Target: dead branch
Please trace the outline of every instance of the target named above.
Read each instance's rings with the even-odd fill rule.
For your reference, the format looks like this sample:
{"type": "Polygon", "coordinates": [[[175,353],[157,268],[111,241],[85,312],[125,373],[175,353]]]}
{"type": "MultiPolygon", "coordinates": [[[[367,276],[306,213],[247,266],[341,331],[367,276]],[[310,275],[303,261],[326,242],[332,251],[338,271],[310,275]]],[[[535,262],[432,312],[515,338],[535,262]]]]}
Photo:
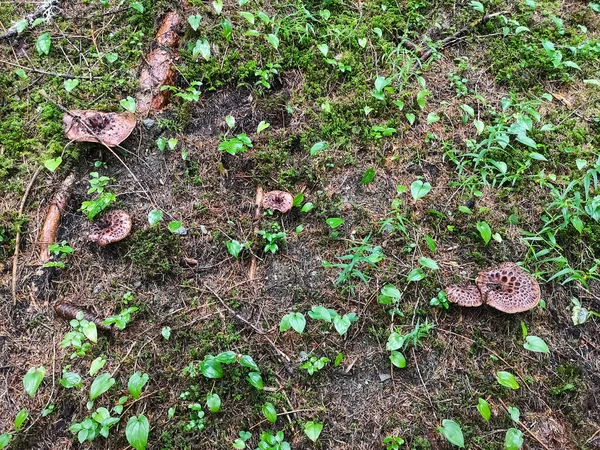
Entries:
{"type": "Polygon", "coordinates": [[[72,173],[64,180],[49,206],[48,212],[42,229],[40,235],[39,241],[40,249],[39,264],[45,264],[50,259],[50,255],[48,251],[48,246],[56,241],[58,227],[60,223],[61,215],[70,195],[70,189],[74,182],[75,177],[72,173]]]}
{"type": "Polygon", "coordinates": [[[58,14],[58,5],[60,2],[60,0],[45,0],[37,6],[37,8],[31,13],[27,15],[22,19],[14,24],[5,32],[0,35],[0,40],[5,39],[11,38],[18,35],[18,23],[23,21],[23,20],[27,21],[28,25],[37,19],[43,16],[48,20],[58,14]]]}
{"type": "MultiPolygon", "coordinates": [[[[20,239],[21,235],[20,230],[16,233],[15,242],[15,249],[13,258],[12,277],[12,291],[13,307],[16,303],[16,290],[18,267],[19,250],[20,246],[20,239]]],[[[18,213],[18,219],[22,218],[23,209],[33,185],[41,169],[41,166],[37,168],[37,169],[31,179],[25,191],[21,201],[18,213]]]]}
{"type": "Polygon", "coordinates": [[[111,327],[103,324],[103,319],[100,317],[88,311],[74,305],[67,303],[59,303],[54,306],[54,310],[58,316],[68,320],[76,319],[79,313],[83,313],[83,319],[84,319],[95,324],[97,328],[104,331],[109,332],[111,331],[111,327]]]}

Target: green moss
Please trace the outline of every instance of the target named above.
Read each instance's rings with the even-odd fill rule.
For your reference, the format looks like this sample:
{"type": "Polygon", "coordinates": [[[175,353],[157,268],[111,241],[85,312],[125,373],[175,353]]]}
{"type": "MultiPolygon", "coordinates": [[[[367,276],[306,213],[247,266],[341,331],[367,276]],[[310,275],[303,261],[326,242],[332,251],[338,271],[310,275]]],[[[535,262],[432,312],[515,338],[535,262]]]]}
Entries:
{"type": "Polygon", "coordinates": [[[152,277],[172,274],[177,271],[180,254],[179,243],[179,237],[157,227],[147,229],[139,230],[134,234],[132,246],[129,256],[132,262],[147,276],[152,277]]]}

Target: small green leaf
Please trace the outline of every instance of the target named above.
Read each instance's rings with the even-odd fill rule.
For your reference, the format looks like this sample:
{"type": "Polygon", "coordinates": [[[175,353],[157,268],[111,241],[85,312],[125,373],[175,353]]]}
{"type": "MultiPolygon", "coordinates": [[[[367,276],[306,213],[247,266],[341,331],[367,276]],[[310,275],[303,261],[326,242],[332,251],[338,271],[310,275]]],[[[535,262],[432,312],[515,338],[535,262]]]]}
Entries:
{"type": "Polygon", "coordinates": [[[18,34],[20,34],[26,29],[28,25],[28,20],[26,19],[24,19],[19,21],[15,24],[15,28],[18,34]]]}
{"type": "Polygon", "coordinates": [[[508,412],[512,420],[516,423],[518,423],[520,419],[520,412],[518,408],[512,406],[507,408],[508,410],[508,412]]]}
{"type": "Polygon", "coordinates": [[[210,43],[205,39],[197,40],[195,45],[192,51],[192,57],[196,58],[201,55],[205,60],[209,60],[211,56],[210,43]]]}
{"type": "Polygon", "coordinates": [[[26,374],[23,379],[23,383],[25,391],[31,398],[33,398],[41,383],[46,373],[46,369],[42,366],[36,368],[34,367],[30,368],[26,374]]]}
{"type": "Polygon", "coordinates": [[[130,96],[126,97],[128,98],[120,100],[120,105],[126,110],[132,113],[136,113],[136,102],[134,98],[130,96]]]}
{"type": "Polygon", "coordinates": [[[451,443],[461,448],[464,448],[464,437],[462,431],[460,427],[457,423],[452,420],[444,419],[442,422],[442,427],[437,428],[440,433],[451,443]]]}
{"type": "Polygon", "coordinates": [[[270,34],[266,35],[266,37],[267,41],[276,49],[278,49],[279,44],[279,40],[277,36],[274,34],[270,34]]]}
{"type": "Polygon", "coordinates": [[[145,384],[148,382],[149,378],[148,374],[143,374],[137,370],[129,379],[128,384],[128,388],[129,392],[134,399],[139,399],[142,390],[145,384]]]}
{"type": "Polygon", "coordinates": [[[101,356],[100,356],[93,360],[90,366],[89,374],[90,376],[94,376],[106,363],[106,359],[101,356]]]}
{"type": "Polygon", "coordinates": [[[261,376],[260,373],[254,372],[249,372],[247,378],[246,378],[249,383],[256,388],[260,390],[264,389],[263,381],[261,376]]]}
{"type": "Polygon", "coordinates": [[[212,356],[207,356],[204,361],[201,362],[199,366],[202,374],[207,378],[214,379],[222,378],[224,374],[222,364],[212,356]]]}
{"type": "Polygon", "coordinates": [[[95,378],[91,386],[90,391],[90,400],[95,400],[99,396],[109,390],[115,383],[115,379],[111,377],[110,373],[105,372],[95,378]]]}
{"type": "Polygon", "coordinates": [[[117,61],[119,56],[117,53],[108,53],[105,55],[105,59],[111,64],[117,61]]]}
{"type": "Polygon", "coordinates": [[[411,126],[415,123],[416,117],[416,115],[412,113],[406,113],[405,116],[406,117],[408,121],[411,126]]]}
{"type": "Polygon", "coordinates": [[[91,342],[96,343],[97,341],[97,328],[95,324],[95,323],[87,321],[82,321],[82,331],[86,338],[87,337],[91,342]]]}
{"type": "Polygon", "coordinates": [[[169,420],[173,418],[175,414],[177,408],[171,407],[168,411],[167,417],[169,420]]]}
{"type": "Polygon", "coordinates": [[[342,336],[346,333],[349,328],[351,324],[350,316],[347,314],[343,316],[336,315],[333,319],[334,327],[340,336],[342,336]]]}
{"type": "Polygon", "coordinates": [[[36,43],[36,49],[39,55],[48,55],[50,50],[51,44],[51,37],[50,33],[47,32],[42,34],[37,38],[36,43]]]}
{"type": "Polygon", "coordinates": [[[420,258],[419,259],[419,264],[420,264],[424,267],[434,270],[439,270],[439,267],[437,263],[432,259],[426,257],[422,257],[420,258]]]}
{"type": "Polygon", "coordinates": [[[427,123],[430,124],[434,123],[440,120],[440,116],[437,114],[433,112],[431,113],[429,113],[427,117],[427,123]]]}
{"type": "Polygon", "coordinates": [[[163,219],[163,212],[160,210],[151,210],[148,214],[148,221],[151,226],[155,225],[163,219]]]}
{"type": "Polygon", "coordinates": [[[143,415],[136,416],[132,416],[129,420],[126,427],[126,438],[130,445],[136,450],[144,450],[147,448],[147,444],[149,433],[149,423],[147,418],[143,415]]]}
{"type": "Polygon", "coordinates": [[[173,221],[169,222],[168,227],[169,231],[174,234],[185,234],[185,229],[182,224],[182,221],[173,221]]]}
{"type": "Polygon", "coordinates": [[[137,1],[130,3],[131,8],[137,11],[137,12],[141,14],[143,13],[145,9],[142,3],[137,1]]]}
{"type": "Polygon", "coordinates": [[[394,350],[395,351],[392,351],[389,358],[393,365],[399,368],[405,368],[406,366],[406,360],[403,354],[399,352],[394,350]]]}
{"type": "Polygon", "coordinates": [[[44,161],[44,165],[50,172],[54,172],[60,165],[62,163],[62,159],[59,155],[59,157],[53,159],[49,159],[44,161]]]}
{"type": "Polygon", "coordinates": [[[165,340],[169,340],[171,335],[171,328],[167,326],[165,327],[163,327],[161,331],[161,334],[165,340]]]}
{"type": "Polygon", "coordinates": [[[252,357],[248,355],[242,355],[239,362],[241,366],[249,368],[257,372],[260,372],[260,370],[256,363],[254,361],[252,357]]]}
{"type": "Polygon", "coordinates": [[[313,203],[309,202],[308,202],[306,203],[305,203],[301,210],[301,212],[305,212],[304,213],[308,212],[312,210],[314,206],[313,203]]]}
{"type": "Polygon", "coordinates": [[[415,180],[410,187],[412,197],[416,201],[422,198],[430,192],[432,187],[430,183],[419,180],[415,180]]]}
{"type": "Polygon", "coordinates": [[[484,7],[482,3],[478,1],[471,1],[470,4],[472,8],[476,11],[483,13],[484,11],[484,7]]]}
{"type": "Polygon", "coordinates": [[[417,282],[423,279],[426,275],[424,271],[420,268],[414,268],[407,276],[407,281],[412,282],[417,282]]]}
{"type": "Polygon", "coordinates": [[[304,431],[306,435],[312,442],[316,442],[318,439],[320,435],[323,428],[323,424],[322,423],[318,423],[311,421],[309,421],[305,423],[304,427],[304,431]]]}
{"type": "Polygon", "coordinates": [[[390,351],[394,351],[400,349],[404,344],[405,339],[402,335],[397,332],[392,332],[388,338],[388,340],[386,346],[386,350],[390,351]]]}
{"type": "Polygon", "coordinates": [[[473,123],[476,129],[478,135],[479,135],[484,132],[485,126],[485,125],[483,121],[475,119],[474,121],[473,119],[473,123]]]}
{"type": "Polygon", "coordinates": [[[221,400],[218,394],[210,394],[210,392],[207,396],[207,400],[206,404],[210,411],[214,413],[219,412],[221,408],[221,400]]]}
{"type": "Polygon", "coordinates": [[[233,351],[226,351],[218,354],[215,359],[219,362],[225,364],[231,364],[235,362],[236,360],[236,353],[233,351]]]}
{"type": "Polygon", "coordinates": [[[264,120],[260,122],[257,127],[257,134],[259,134],[266,129],[270,127],[270,124],[264,120]]]}
{"type": "Polygon", "coordinates": [[[536,336],[527,336],[524,344],[524,348],[531,351],[535,352],[546,353],[550,353],[549,349],[547,345],[544,340],[536,336]]]}
{"type": "Polygon", "coordinates": [[[227,242],[227,247],[228,251],[231,255],[237,259],[240,253],[243,248],[243,246],[239,241],[235,240],[232,240],[227,242]]]}
{"type": "Polygon", "coordinates": [[[491,417],[491,412],[489,404],[485,399],[481,398],[479,398],[477,408],[483,418],[487,421],[489,421],[491,417]]]}
{"type": "Polygon", "coordinates": [[[322,320],[329,323],[332,321],[332,317],[330,311],[326,308],[322,306],[313,306],[311,310],[308,314],[312,319],[317,320],[322,320]]]}
{"type": "Polygon", "coordinates": [[[72,92],[79,84],[79,80],[77,79],[66,79],[63,84],[65,89],[68,93],[72,92]]]}
{"type": "Polygon", "coordinates": [[[520,450],[524,442],[523,433],[519,430],[515,428],[511,428],[507,430],[505,438],[505,450],[520,450]]]}
{"type": "Polygon", "coordinates": [[[344,220],[341,218],[329,218],[325,220],[327,221],[326,222],[330,227],[330,228],[334,229],[338,227],[344,223],[344,220]]]}
{"type": "Polygon", "coordinates": [[[190,25],[191,28],[195,31],[197,31],[200,25],[201,19],[202,21],[202,16],[198,14],[199,15],[195,15],[189,16],[187,20],[190,25]]]}
{"type": "Polygon", "coordinates": [[[18,432],[22,427],[25,421],[28,417],[28,411],[25,409],[21,409],[16,416],[14,422],[14,430],[18,432]]]}
{"type": "Polygon", "coordinates": [[[360,47],[364,49],[365,47],[366,49],[367,41],[368,43],[367,38],[363,38],[365,37],[357,39],[357,41],[360,47]]]}
{"type": "Polygon", "coordinates": [[[503,386],[507,387],[514,390],[519,389],[519,385],[514,376],[514,375],[509,372],[504,371],[500,371],[496,374],[498,382],[503,386]]]}
{"type": "Polygon", "coordinates": [[[290,316],[289,321],[291,326],[294,330],[300,334],[304,331],[306,324],[306,320],[303,314],[298,312],[294,312],[296,313],[291,313],[290,316]]]}
{"type": "Polygon", "coordinates": [[[64,387],[68,389],[73,387],[80,388],[82,385],[82,379],[80,375],[74,372],[65,372],[59,382],[64,387]]]}
{"type": "Polygon", "coordinates": [[[322,142],[322,141],[313,145],[310,150],[310,156],[313,156],[321,151],[326,149],[328,148],[328,144],[326,142],[322,142]]]}
{"type": "Polygon", "coordinates": [[[275,408],[273,404],[269,402],[267,402],[262,406],[262,410],[263,414],[268,421],[272,423],[275,423],[277,419],[277,413],[275,408]]]}
{"type": "Polygon", "coordinates": [[[364,185],[369,184],[374,180],[375,176],[375,170],[372,168],[370,168],[365,171],[363,177],[359,183],[360,184],[364,185]]]}
{"type": "Polygon", "coordinates": [[[479,221],[481,222],[477,222],[476,226],[486,246],[488,244],[491,238],[492,234],[491,228],[490,227],[488,223],[484,221],[479,221]]]}
{"type": "Polygon", "coordinates": [[[329,48],[327,44],[323,43],[324,44],[318,44],[317,47],[319,51],[323,54],[326,58],[329,51],[329,48]]]}
{"type": "Polygon", "coordinates": [[[0,435],[0,450],[5,449],[8,445],[11,439],[11,435],[7,433],[4,433],[0,435]]]}

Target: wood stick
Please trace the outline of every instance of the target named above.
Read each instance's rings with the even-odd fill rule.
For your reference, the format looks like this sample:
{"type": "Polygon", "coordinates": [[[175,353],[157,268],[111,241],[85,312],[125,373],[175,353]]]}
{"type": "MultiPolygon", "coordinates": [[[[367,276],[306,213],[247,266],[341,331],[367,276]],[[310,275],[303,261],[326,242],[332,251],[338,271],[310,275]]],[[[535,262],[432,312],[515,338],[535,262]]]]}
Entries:
{"type": "MultiPolygon", "coordinates": [[[[261,186],[257,186],[256,191],[254,208],[255,208],[253,220],[254,224],[254,228],[253,232],[255,241],[259,231],[257,224],[260,219],[261,215],[261,208],[263,196],[263,190],[261,186]]],[[[256,255],[252,254],[252,258],[250,266],[249,271],[248,277],[250,281],[254,280],[256,278],[257,264],[257,259],[256,255]]]]}
{"type": "Polygon", "coordinates": [[[66,205],[70,194],[70,189],[74,182],[75,178],[74,174],[71,174],[65,178],[50,204],[46,218],[40,234],[39,242],[40,246],[39,264],[45,264],[50,259],[50,255],[48,251],[48,246],[51,244],[56,242],[57,234],[62,212],[66,205]]]}
{"type": "MultiPolygon", "coordinates": [[[[16,305],[16,289],[18,268],[18,264],[20,241],[20,237],[21,235],[20,228],[16,235],[15,240],[15,249],[13,258],[12,277],[12,294],[13,306],[16,305]]],[[[21,201],[18,213],[18,219],[22,218],[23,209],[32,187],[41,169],[40,165],[36,170],[31,179],[25,191],[21,201]]]]}

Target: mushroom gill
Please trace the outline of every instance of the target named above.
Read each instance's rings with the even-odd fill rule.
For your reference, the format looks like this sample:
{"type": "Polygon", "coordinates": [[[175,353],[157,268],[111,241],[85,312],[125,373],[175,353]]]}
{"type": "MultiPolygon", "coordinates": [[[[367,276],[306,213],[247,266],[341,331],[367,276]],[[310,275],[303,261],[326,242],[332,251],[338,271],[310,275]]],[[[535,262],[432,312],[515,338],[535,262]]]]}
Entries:
{"type": "Polygon", "coordinates": [[[289,192],[275,190],[266,193],[263,198],[262,203],[263,208],[266,209],[276,210],[285,213],[291,209],[293,205],[293,197],[289,192]]]}
{"type": "Polygon", "coordinates": [[[88,238],[89,240],[97,243],[101,246],[105,246],[111,243],[117,242],[128,236],[132,227],[132,221],[130,216],[127,212],[120,210],[112,210],[104,215],[100,220],[92,225],[88,238]]]}

